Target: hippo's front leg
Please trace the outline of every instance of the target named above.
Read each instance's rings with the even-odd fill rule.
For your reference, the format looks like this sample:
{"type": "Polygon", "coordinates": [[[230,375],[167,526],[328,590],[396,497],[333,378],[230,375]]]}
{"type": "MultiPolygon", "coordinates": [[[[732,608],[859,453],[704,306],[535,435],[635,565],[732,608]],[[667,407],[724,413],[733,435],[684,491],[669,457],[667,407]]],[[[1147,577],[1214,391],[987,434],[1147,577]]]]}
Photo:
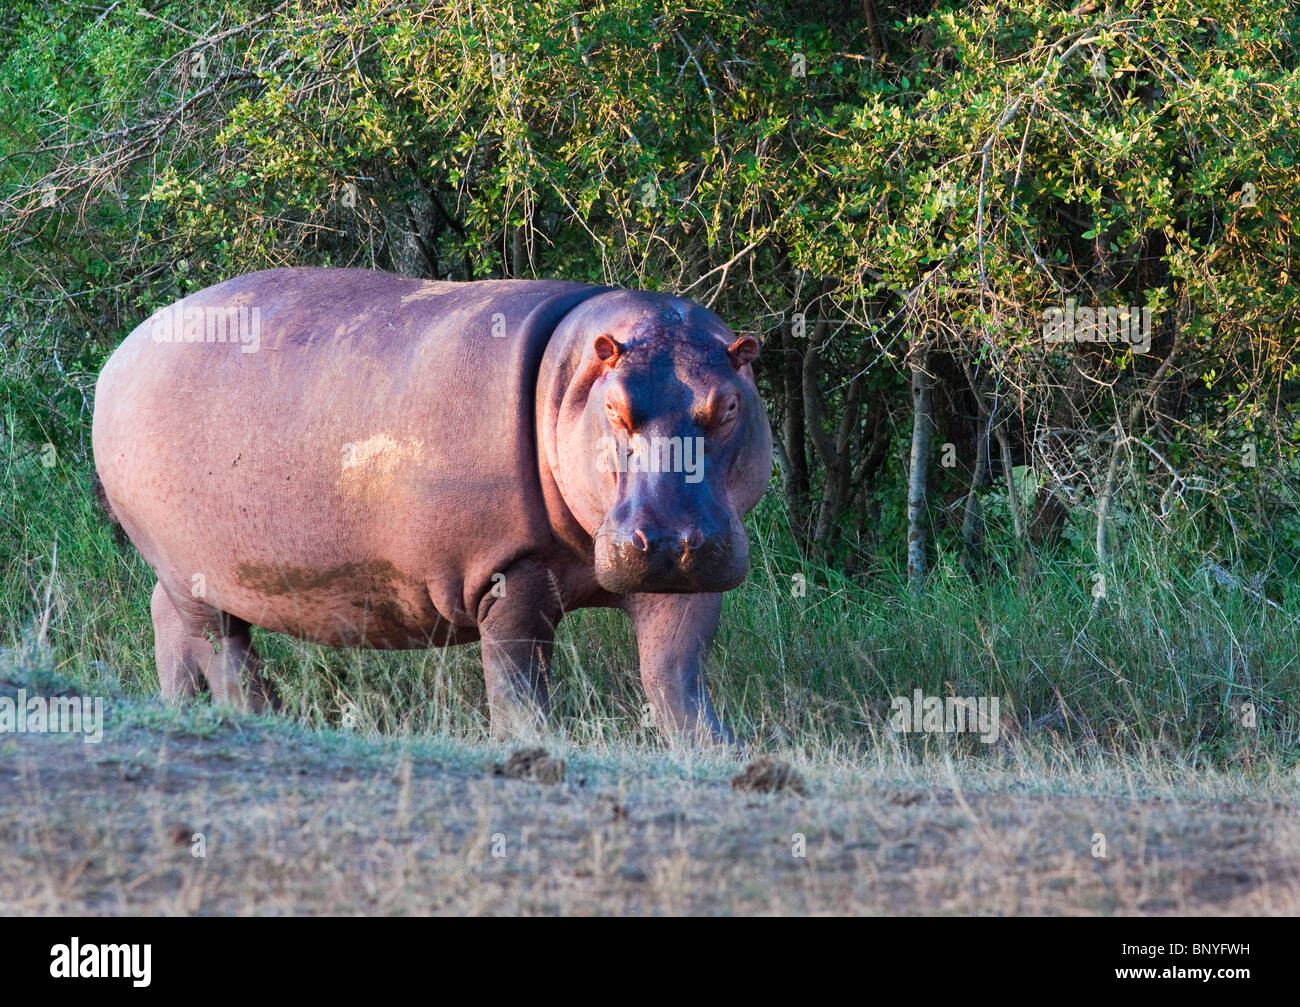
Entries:
{"type": "Polygon", "coordinates": [[[549,710],[549,671],[555,628],[562,612],[557,584],[547,568],[527,560],[516,563],[505,572],[500,595],[489,592],[480,605],[478,622],[493,739],[500,740],[537,734],[544,726],[549,710]]]}
{"type": "Polygon", "coordinates": [[[637,639],[643,688],[660,731],[670,738],[735,745],[736,739],[732,732],[721,724],[714,711],[705,684],[704,659],[718,626],[722,597],[721,593],[663,594],[642,593],[625,596],[624,608],[632,620],[637,639]]]}

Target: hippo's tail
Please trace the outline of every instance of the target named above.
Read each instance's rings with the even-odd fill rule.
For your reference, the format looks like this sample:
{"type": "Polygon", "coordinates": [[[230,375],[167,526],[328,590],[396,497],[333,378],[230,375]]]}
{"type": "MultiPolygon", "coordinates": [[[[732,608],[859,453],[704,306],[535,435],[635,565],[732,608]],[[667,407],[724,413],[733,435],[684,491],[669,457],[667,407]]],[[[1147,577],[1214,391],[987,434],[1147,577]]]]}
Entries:
{"type": "Polygon", "coordinates": [[[97,471],[92,469],[92,491],[99,508],[112,526],[115,539],[120,546],[127,546],[131,544],[107,496],[105,489],[97,471]]]}

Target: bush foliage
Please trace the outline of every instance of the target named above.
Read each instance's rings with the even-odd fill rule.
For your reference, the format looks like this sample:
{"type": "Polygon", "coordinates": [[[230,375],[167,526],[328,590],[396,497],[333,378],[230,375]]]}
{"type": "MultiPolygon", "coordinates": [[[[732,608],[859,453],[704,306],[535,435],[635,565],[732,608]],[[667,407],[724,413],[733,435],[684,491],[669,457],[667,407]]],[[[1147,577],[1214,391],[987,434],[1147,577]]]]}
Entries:
{"type": "MultiPolygon", "coordinates": [[[[1139,547],[1165,550],[1186,578],[1205,571],[1265,606],[1285,598],[1297,571],[1297,287],[1291,283],[1300,106],[1296,6],[1281,2],[943,2],[699,0],[688,8],[646,0],[491,0],[130,3],[10,0],[0,14],[0,382],[9,469],[57,456],[71,480],[88,471],[89,399],[97,369],[118,341],[152,311],[181,295],[241,272],[287,264],[360,265],[433,278],[555,277],[674,291],[699,300],[765,345],[757,372],[780,443],[764,527],[827,578],[909,571],[917,588],[961,560],[976,582],[1058,563],[1096,601],[1139,547]],[[1150,309],[1149,340],[1054,342],[1044,338],[1053,311],[1150,309]]],[[[22,516],[9,509],[4,532],[12,555],[20,551],[22,516]]]]}

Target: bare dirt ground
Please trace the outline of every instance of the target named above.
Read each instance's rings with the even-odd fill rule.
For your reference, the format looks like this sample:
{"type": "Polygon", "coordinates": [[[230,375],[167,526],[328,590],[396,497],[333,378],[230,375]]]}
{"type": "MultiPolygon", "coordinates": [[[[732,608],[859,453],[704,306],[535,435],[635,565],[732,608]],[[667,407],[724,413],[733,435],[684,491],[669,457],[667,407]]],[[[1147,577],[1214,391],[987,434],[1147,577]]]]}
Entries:
{"type": "Polygon", "coordinates": [[[947,786],[902,786],[872,777],[808,779],[808,795],[738,793],[727,780],[740,767],[648,756],[622,759],[570,751],[564,781],[550,785],[494,776],[491,763],[506,751],[446,742],[366,741],[259,721],[149,714],[150,704],[138,704],[95,745],[69,735],[0,735],[0,914],[846,914],[850,913],[1103,914],[1296,914],[1300,907],[1300,808],[1283,802],[1057,794],[1013,785],[984,792],[947,786]]]}

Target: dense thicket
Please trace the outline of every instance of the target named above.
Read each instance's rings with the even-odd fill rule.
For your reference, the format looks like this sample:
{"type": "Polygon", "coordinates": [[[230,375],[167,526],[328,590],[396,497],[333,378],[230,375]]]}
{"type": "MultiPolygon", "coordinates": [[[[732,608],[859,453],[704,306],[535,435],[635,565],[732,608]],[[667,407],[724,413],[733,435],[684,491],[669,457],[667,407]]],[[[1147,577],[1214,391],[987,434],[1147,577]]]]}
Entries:
{"type": "Polygon", "coordinates": [[[114,344],[152,310],[179,295],[242,271],[285,264],[365,265],[436,278],[551,276],[672,290],[700,300],[764,343],[760,377],[779,437],[777,482],[798,548],[852,574],[905,561],[918,583],[939,549],[961,554],[974,574],[993,558],[1029,565],[1044,548],[1071,549],[1103,591],[1107,565],[1137,522],[1155,525],[1218,572],[1241,563],[1269,578],[1292,573],[1300,541],[1296,520],[1297,299],[1290,260],[1297,187],[1297,8],[1282,2],[998,3],[699,1],[687,8],[644,0],[519,2],[31,2],[10,0],[0,14],[0,382],[5,436],[18,452],[84,452],[93,375],[114,344]],[[1150,322],[1129,340],[1086,341],[1083,308],[1150,322]],[[1048,339],[1056,310],[1075,318],[1067,340],[1048,339]]]}

